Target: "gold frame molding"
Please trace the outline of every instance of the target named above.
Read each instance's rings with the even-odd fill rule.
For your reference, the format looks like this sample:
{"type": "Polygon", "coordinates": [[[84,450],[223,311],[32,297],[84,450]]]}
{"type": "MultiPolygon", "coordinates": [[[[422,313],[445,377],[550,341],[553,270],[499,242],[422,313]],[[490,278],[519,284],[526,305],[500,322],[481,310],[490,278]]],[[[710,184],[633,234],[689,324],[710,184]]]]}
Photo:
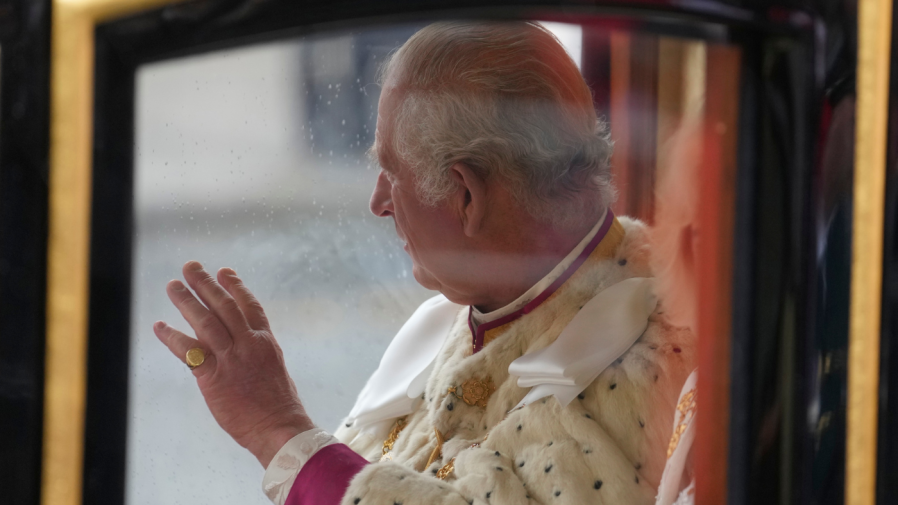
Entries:
{"type": "Polygon", "coordinates": [[[86,378],[88,289],[92,164],[92,130],[95,27],[98,23],[173,3],[178,0],[54,0],[52,5],[50,169],[45,378],[41,503],[47,505],[80,505],[82,499],[84,422],[86,395],[86,378]]]}
{"type": "Polygon", "coordinates": [[[853,219],[848,377],[845,505],[872,505],[876,503],[876,473],[879,375],[880,369],[881,307],[884,211],[892,7],[892,0],[861,0],[858,4],[858,46],[853,219]]]}

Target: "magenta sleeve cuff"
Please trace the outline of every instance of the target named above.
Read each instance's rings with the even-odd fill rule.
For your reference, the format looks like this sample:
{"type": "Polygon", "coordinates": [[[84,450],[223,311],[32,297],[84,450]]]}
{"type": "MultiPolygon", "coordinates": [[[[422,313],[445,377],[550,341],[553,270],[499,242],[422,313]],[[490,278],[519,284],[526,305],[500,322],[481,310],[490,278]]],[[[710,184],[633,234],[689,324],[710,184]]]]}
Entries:
{"type": "Polygon", "coordinates": [[[321,449],[311,457],[298,474],[286,500],[285,505],[338,505],[342,499],[352,478],[366,466],[369,462],[353,451],[344,444],[332,444],[321,449]]]}

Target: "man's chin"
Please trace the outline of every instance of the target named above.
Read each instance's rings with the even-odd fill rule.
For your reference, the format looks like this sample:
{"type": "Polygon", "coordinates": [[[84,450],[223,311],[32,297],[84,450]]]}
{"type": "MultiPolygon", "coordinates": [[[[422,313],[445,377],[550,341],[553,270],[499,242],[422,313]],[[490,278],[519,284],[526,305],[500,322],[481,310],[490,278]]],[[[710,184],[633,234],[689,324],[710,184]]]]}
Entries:
{"type": "Polygon", "coordinates": [[[442,284],[434,278],[430,272],[416,265],[414,265],[412,269],[413,276],[418,283],[423,287],[430,290],[440,291],[442,284]]]}

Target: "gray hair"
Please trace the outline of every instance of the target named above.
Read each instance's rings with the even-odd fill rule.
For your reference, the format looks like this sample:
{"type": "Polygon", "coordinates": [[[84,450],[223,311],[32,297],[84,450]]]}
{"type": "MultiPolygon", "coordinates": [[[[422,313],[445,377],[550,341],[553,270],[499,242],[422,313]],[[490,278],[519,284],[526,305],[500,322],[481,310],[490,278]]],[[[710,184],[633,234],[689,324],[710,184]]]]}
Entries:
{"type": "Polygon", "coordinates": [[[461,161],[486,178],[497,177],[504,181],[518,203],[536,218],[561,226],[574,225],[585,216],[594,216],[610,205],[616,199],[609,166],[612,144],[606,123],[596,115],[590,91],[576,66],[552,33],[535,23],[459,22],[440,22],[418,31],[385,62],[380,75],[405,93],[394,122],[390,149],[414,170],[418,192],[423,201],[434,206],[454,191],[457,183],[448,176],[450,167],[461,161]]]}

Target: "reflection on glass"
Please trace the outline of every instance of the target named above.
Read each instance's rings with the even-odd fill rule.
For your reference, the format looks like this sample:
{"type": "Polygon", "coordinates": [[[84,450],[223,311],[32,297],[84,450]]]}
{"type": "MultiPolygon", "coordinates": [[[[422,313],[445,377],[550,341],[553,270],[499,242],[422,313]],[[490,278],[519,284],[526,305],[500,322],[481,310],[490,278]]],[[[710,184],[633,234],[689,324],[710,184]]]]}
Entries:
{"type": "MultiPolygon", "coordinates": [[[[137,76],[136,212],[127,500],[131,504],[213,502],[268,503],[258,487],[262,472],[257,462],[217,427],[189,373],[154,336],[150,326],[159,318],[188,329],[163,293],[166,281],[179,276],[182,263],[197,258],[211,271],[226,266],[235,268],[265,307],[310,416],[321,426],[332,430],[346,414],[398,328],[421,302],[434,294],[413,281],[410,261],[402,250],[390,221],[374,217],[367,208],[376,175],[365,154],[373,139],[379,90],[375,77],[380,62],[418,28],[397,26],[237,49],[143,66],[137,76]],[[196,482],[215,483],[198,490],[196,482]]],[[[580,26],[557,23],[552,27],[577,59],[580,26]]]]}
{"type": "MultiPolygon", "coordinates": [[[[140,69],[137,79],[136,216],[127,487],[127,503],[269,503],[258,487],[263,471],[253,457],[216,426],[190,373],[153,335],[152,323],[161,319],[185,330],[189,327],[164,295],[164,286],[191,259],[201,260],[209,272],[227,266],[234,268],[263,304],[308,412],[320,427],[333,430],[348,412],[395,332],[421,302],[434,294],[417,285],[390,220],[375,218],[367,205],[377,174],[364,153],[373,141],[379,89],[375,79],[380,62],[417,30],[417,26],[392,26],[237,49],[149,65],[140,69]]],[[[705,44],[698,42],[619,32],[596,35],[578,25],[549,24],[584,74],[599,75],[604,82],[591,82],[599,113],[610,121],[617,146],[612,162],[620,196],[614,211],[654,221],[656,181],[679,176],[690,182],[696,177],[695,144],[704,108],[705,44]]]]}

